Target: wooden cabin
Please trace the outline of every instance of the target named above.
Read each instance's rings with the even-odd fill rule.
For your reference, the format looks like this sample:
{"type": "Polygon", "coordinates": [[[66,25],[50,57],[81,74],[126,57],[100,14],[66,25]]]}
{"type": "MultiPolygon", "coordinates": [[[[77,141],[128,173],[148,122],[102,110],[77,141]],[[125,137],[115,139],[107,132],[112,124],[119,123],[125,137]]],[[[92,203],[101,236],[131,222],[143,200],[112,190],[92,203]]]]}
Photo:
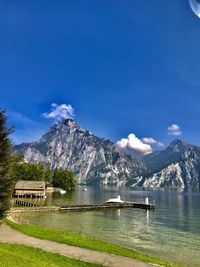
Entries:
{"type": "Polygon", "coordinates": [[[16,183],[14,191],[14,196],[19,197],[39,197],[44,198],[45,196],[46,189],[46,185],[45,181],[32,181],[20,180],[16,183]]]}

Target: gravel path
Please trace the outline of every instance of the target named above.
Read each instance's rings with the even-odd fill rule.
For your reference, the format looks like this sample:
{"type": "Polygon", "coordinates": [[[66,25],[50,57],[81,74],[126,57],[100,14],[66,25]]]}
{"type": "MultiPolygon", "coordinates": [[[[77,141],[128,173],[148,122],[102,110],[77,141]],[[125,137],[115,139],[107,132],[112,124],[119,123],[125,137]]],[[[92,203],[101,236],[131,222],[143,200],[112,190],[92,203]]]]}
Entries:
{"type": "Polygon", "coordinates": [[[110,267],[149,267],[154,265],[146,263],[124,257],[91,250],[86,249],[67,245],[51,241],[39,239],[33,237],[27,236],[13,229],[9,226],[4,223],[0,224],[0,243],[12,243],[21,244],[42,249],[51,252],[78,259],[88,262],[91,262],[99,264],[110,267]]]}

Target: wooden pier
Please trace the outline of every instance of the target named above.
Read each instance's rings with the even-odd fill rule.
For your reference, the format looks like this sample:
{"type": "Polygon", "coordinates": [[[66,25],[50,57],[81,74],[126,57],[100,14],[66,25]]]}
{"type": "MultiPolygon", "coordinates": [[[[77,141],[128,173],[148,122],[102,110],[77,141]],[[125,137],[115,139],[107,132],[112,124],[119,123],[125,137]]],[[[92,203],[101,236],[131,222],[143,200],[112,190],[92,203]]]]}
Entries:
{"type": "Polygon", "coordinates": [[[149,210],[153,210],[156,208],[155,204],[150,204],[133,202],[113,203],[95,204],[69,205],[49,207],[45,207],[37,206],[34,204],[18,200],[16,200],[16,204],[20,205],[25,207],[21,208],[13,208],[9,211],[12,213],[29,212],[49,212],[53,211],[60,212],[74,212],[98,210],[114,209],[131,208],[142,209],[149,210]]]}
{"type": "Polygon", "coordinates": [[[20,213],[35,212],[57,212],[59,211],[59,207],[37,207],[39,206],[35,207],[30,207],[24,206],[26,207],[21,208],[23,207],[19,208],[15,207],[10,209],[11,210],[7,213],[10,214],[20,213]]]}
{"type": "Polygon", "coordinates": [[[96,204],[74,205],[69,205],[61,206],[59,209],[59,211],[86,211],[104,209],[112,209],[131,208],[135,208],[149,210],[155,209],[155,205],[153,204],[138,203],[130,202],[125,202],[123,203],[114,203],[96,204]]]}

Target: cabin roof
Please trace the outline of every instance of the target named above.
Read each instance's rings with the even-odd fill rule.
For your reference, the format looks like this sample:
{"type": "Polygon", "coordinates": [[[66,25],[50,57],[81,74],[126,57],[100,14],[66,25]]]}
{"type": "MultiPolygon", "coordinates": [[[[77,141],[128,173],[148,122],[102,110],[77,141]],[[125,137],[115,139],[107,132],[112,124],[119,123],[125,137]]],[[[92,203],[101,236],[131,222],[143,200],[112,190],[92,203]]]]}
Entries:
{"type": "Polygon", "coordinates": [[[44,191],[45,187],[45,181],[32,181],[20,180],[16,183],[15,188],[16,189],[35,189],[33,190],[37,189],[40,190],[38,189],[42,190],[43,189],[44,191]]]}

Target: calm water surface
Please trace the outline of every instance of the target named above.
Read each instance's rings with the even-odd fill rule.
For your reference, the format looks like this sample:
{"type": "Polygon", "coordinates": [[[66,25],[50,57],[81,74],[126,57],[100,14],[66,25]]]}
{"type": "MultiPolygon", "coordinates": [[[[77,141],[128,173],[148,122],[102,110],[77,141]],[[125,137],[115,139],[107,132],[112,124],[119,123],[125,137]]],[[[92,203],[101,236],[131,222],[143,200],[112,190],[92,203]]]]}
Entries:
{"type": "Polygon", "coordinates": [[[106,210],[98,211],[63,213],[30,213],[19,215],[16,219],[20,222],[27,223],[31,223],[75,231],[95,236],[102,239],[110,241],[153,255],[188,266],[196,267],[200,265],[200,192],[186,192],[146,191],[142,189],[137,189],[133,190],[110,187],[99,187],[87,186],[88,191],[83,191],[83,186],[77,186],[76,191],[63,195],[56,193],[49,195],[44,204],[48,206],[55,205],[93,203],[102,203],[112,197],[116,197],[119,193],[123,200],[144,202],[145,196],[149,196],[151,200],[155,200],[157,207],[155,211],[148,211],[136,209],[106,210]]]}

